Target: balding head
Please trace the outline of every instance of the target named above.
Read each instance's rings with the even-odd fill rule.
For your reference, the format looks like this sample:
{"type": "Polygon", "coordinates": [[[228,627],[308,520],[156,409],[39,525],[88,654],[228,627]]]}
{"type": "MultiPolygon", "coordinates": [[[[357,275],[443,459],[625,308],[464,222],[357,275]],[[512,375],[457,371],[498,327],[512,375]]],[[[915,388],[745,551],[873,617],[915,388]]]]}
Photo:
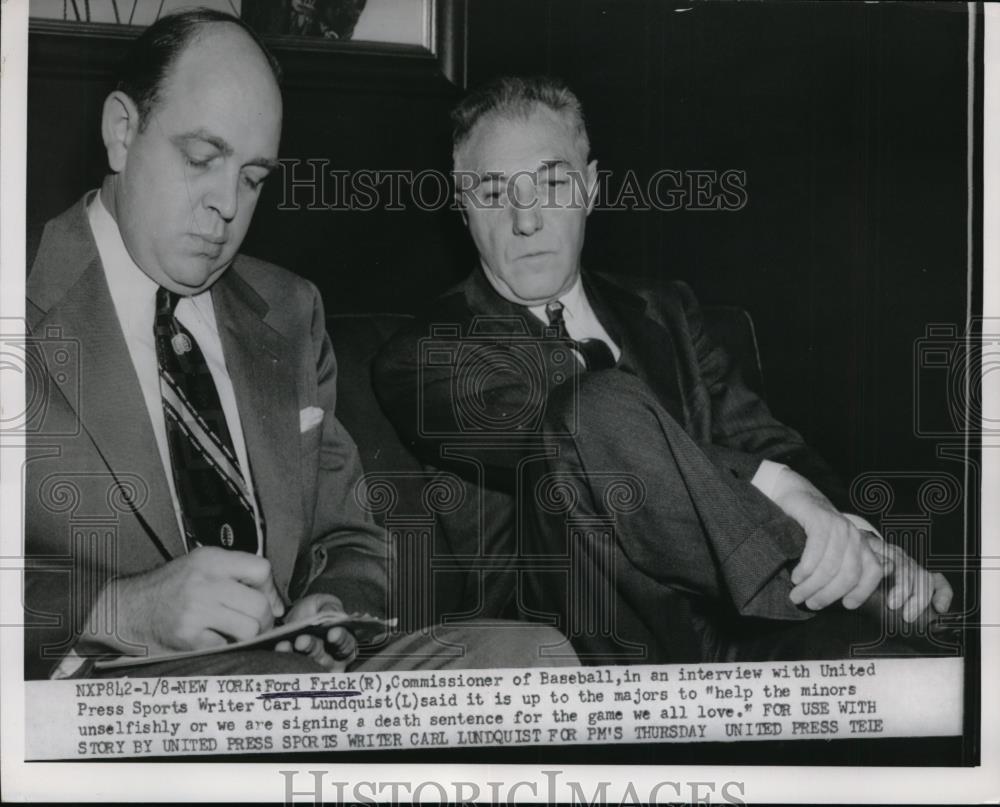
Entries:
{"type": "Polygon", "coordinates": [[[102,191],[102,199],[115,217],[128,252],[140,269],[158,284],[180,294],[193,294],[208,288],[230,264],[246,234],[264,178],[276,167],[282,115],[281,97],[273,64],[253,34],[234,18],[201,12],[184,15],[186,23],[153,33],[138,52],[156,52],[157,60],[132,59],[142,66],[140,83],[125,83],[105,100],[102,131],[113,176],[102,191]]]}
{"type": "Polygon", "coordinates": [[[167,82],[176,62],[188,47],[203,35],[216,32],[222,27],[228,32],[242,32],[246,39],[244,43],[254,45],[245,50],[247,56],[255,54],[265,62],[275,82],[280,84],[281,72],[279,64],[253,29],[238,17],[207,9],[195,9],[163,17],[147,28],[131,45],[117,72],[117,90],[124,92],[134,101],[139,113],[141,127],[145,127],[150,110],[160,101],[167,82]]]}

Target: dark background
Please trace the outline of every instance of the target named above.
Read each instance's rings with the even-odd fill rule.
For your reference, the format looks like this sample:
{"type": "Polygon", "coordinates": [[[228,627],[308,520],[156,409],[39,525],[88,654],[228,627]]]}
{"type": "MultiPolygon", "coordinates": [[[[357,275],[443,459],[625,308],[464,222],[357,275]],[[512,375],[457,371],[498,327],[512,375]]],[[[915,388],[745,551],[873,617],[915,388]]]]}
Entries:
{"type": "MultiPolygon", "coordinates": [[[[965,323],[967,293],[967,13],[965,4],[765,3],[699,3],[690,8],[656,0],[470,0],[466,13],[467,82],[472,86],[498,73],[554,73],[574,86],[586,109],[594,157],[618,179],[631,169],[642,179],[662,168],[746,171],[748,202],[739,212],[607,211],[590,218],[584,264],[609,272],[679,276],[690,283],[704,303],[742,304],[756,321],[769,400],[777,416],[797,427],[848,480],[863,471],[946,472],[962,477],[961,463],[936,458],[937,441],[914,436],[915,382],[925,386],[923,417],[948,421],[942,378],[914,374],[915,345],[930,323],[965,323]]],[[[449,169],[449,110],[461,91],[423,61],[370,52],[278,49],[287,72],[283,157],[328,160],[330,169],[449,169]]],[[[454,211],[277,210],[285,190],[279,177],[264,191],[244,251],[278,262],[316,282],[330,312],[412,311],[466,274],[476,262],[470,241],[454,211]]],[[[99,135],[99,110],[124,39],[57,35],[36,30],[31,34],[27,219],[30,231],[98,184],[106,166],[99,135]]],[[[945,539],[950,551],[961,551],[961,522],[945,539]]],[[[917,513],[913,496],[904,496],[896,508],[917,513]]]]}

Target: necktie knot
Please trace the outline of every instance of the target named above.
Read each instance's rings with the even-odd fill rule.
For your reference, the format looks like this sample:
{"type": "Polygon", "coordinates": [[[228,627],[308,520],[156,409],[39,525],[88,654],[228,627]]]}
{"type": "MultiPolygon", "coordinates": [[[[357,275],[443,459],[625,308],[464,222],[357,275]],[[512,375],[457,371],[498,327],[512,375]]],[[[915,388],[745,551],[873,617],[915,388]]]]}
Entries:
{"type": "Polygon", "coordinates": [[[161,286],[157,288],[156,297],[156,313],[157,317],[172,317],[180,298],[180,295],[161,286]]]}
{"type": "Polygon", "coordinates": [[[564,304],[558,300],[554,300],[546,305],[545,309],[550,326],[556,328],[559,338],[566,338],[567,332],[564,316],[564,304]]]}

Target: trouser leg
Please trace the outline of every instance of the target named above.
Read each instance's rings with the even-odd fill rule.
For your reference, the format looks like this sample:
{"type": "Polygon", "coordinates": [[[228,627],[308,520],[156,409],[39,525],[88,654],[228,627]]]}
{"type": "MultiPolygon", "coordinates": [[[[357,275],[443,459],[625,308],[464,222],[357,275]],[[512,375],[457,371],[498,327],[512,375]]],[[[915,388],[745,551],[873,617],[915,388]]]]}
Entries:
{"type": "Polygon", "coordinates": [[[553,628],[533,623],[501,620],[478,620],[474,622],[432,626],[426,630],[404,635],[373,651],[364,652],[350,669],[365,671],[455,669],[490,669],[571,666],[579,664],[576,654],[563,635],[553,628]]]}
{"type": "MultiPolygon", "coordinates": [[[[368,671],[454,669],[487,669],[574,666],[580,662],[564,636],[552,627],[533,623],[499,620],[482,620],[474,622],[432,626],[425,630],[404,634],[376,648],[361,648],[358,658],[349,666],[348,671],[368,671]]],[[[322,674],[327,670],[306,656],[296,653],[280,653],[268,650],[246,650],[95,672],[85,677],[151,677],[237,675],[322,674]]]]}
{"type": "Polygon", "coordinates": [[[879,589],[858,609],[849,610],[836,603],[819,612],[810,621],[791,623],[782,621],[745,618],[739,619],[721,629],[712,661],[733,661],[868,658],[879,658],[921,655],[928,656],[955,656],[959,651],[958,635],[953,629],[936,623],[931,610],[913,623],[905,623],[899,611],[891,611],[885,603],[885,586],[879,589]]]}
{"type": "Polygon", "coordinates": [[[324,668],[306,656],[295,653],[280,653],[268,650],[244,650],[193,658],[151,663],[132,667],[96,671],[87,677],[107,678],[124,677],[169,677],[249,675],[307,674],[324,672],[324,668]]]}
{"type": "Polygon", "coordinates": [[[790,603],[790,574],[806,541],[801,527],[751,485],[719,467],[656,400],[642,381],[617,369],[583,375],[571,400],[567,391],[553,396],[548,417],[550,458],[528,466],[522,500],[527,503],[521,550],[535,568],[524,576],[530,607],[541,613],[559,613],[561,627],[586,663],[637,663],[789,657],[807,658],[814,651],[842,657],[879,627],[874,607],[853,614],[836,605],[818,616],[790,603]]]}

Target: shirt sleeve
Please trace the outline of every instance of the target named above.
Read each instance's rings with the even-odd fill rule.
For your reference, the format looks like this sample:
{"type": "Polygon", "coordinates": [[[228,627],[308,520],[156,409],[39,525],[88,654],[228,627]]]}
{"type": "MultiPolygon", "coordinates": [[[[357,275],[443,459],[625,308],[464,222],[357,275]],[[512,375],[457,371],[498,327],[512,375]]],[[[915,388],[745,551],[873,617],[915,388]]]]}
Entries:
{"type": "MultiPolygon", "coordinates": [[[[764,459],[751,480],[751,484],[773,502],[786,488],[784,471],[789,470],[787,465],[764,459]]],[[[869,532],[882,539],[881,534],[867,520],[860,516],[849,512],[842,512],[842,515],[846,518],[860,531],[869,532]]]]}
{"type": "Polygon", "coordinates": [[[779,492],[784,488],[781,478],[784,471],[789,469],[787,465],[763,459],[751,480],[751,484],[768,498],[774,501],[779,492]]]}

